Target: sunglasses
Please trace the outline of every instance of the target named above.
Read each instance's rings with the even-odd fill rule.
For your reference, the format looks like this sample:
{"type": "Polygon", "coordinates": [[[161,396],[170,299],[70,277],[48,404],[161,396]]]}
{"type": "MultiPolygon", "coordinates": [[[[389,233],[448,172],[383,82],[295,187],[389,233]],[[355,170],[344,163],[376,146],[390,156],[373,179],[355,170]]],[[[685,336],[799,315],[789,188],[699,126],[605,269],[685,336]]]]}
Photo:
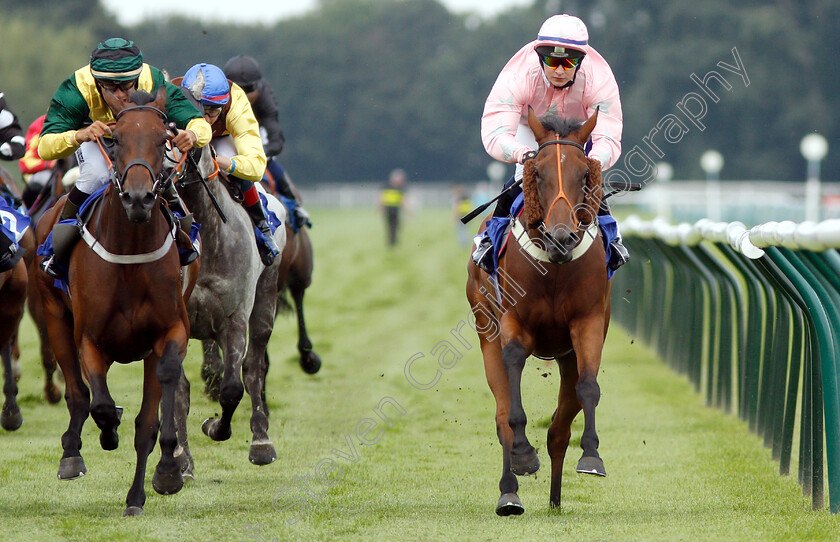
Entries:
{"type": "Polygon", "coordinates": [[[256,88],[256,83],[252,83],[250,84],[240,85],[240,87],[246,94],[252,92],[257,89],[256,88]]]}
{"type": "Polygon", "coordinates": [[[222,110],[222,106],[203,106],[204,114],[210,117],[215,117],[220,114],[222,110]]]}
{"type": "Polygon", "coordinates": [[[544,55],[540,55],[543,63],[551,69],[554,70],[561,66],[567,71],[576,68],[580,65],[581,58],[557,58],[544,55]]]}
{"type": "Polygon", "coordinates": [[[127,92],[135,88],[137,84],[137,80],[136,79],[132,80],[124,81],[100,80],[99,81],[100,86],[105,89],[112,93],[119,89],[125,92],[127,92]]]}

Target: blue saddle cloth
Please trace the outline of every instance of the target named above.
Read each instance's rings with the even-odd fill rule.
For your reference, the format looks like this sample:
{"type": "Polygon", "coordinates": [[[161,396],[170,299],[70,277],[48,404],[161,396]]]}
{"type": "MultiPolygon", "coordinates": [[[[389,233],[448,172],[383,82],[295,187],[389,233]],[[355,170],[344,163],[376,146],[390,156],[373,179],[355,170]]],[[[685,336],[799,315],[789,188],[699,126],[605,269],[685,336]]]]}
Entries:
{"type": "MultiPolygon", "coordinates": [[[[273,235],[278,228],[282,226],[282,221],[269,207],[268,200],[265,194],[261,192],[259,192],[260,201],[264,211],[269,226],[273,235]]],[[[265,236],[255,225],[254,231],[257,242],[267,247],[269,247],[265,236]]],[[[275,256],[279,255],[272,250],[275,256]]]]}
{"type": "MultiPolygon", "coordinates": [[[[505,240],[512,217],[519,217],[524,207],[524,194],[520,193],[516,198],[511,206],[510,217],[492,217],[486,221],[486,230],[477,236],[478,241],[485,236],[490,239],[493,249],[492,275],[494,275],[499,263],[499,259],[505,252],[507,245],[505,240]]],[[[599,215],[598,221],[606,256],[605,263],[609,262],[612,252],[611,243],[618,235],[618,228],[615,219],[610,215],[599,215]]],[[[612,278],[615,271],[606,266],[608,280],[612,278]]]]}

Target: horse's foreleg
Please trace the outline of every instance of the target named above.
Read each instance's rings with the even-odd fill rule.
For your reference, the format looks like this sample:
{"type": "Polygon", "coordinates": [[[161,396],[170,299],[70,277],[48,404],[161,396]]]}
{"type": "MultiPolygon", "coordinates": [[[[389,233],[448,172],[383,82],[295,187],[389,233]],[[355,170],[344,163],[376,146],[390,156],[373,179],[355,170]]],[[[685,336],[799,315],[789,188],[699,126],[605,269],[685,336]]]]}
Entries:
{"type": "Polygon", "coordinates": [[[581,408],[575,389],[578,379],[576,360],[573,353],[556,360],[560,370],[560,390],[558,400],[558,407],[554,414],[548,431],[547,446],[549,455],[551,459],[551,474],[550,507],[560,507],[561,500],[562,469],[570,438],[572,422],[581,408]]]}
{"type": "Polygon", "coordinates": [[[502,348],[502,358],[507,375],[510,388],[510,410],[508,422],[513,432],[513,445],[511,449],[511,471],[517,475],[529,475],[535,473],[539,468],[539,460],[535,450],[528,440],[526,434],[527,417],[522,404],[521,395],[521,377],[528,354],[525,348],[519,340],[513,340],[502,348]]]}
{"type": "Polygon", "coordinates": [[[222,411],[221,418],[207,418],[202,425],[202,431],[212,439],[216,441],[223,441],[229,439],[231,435],[231,423],[232,417],[244,394],[244,387],[241,377],[242,364],[246,352],[247,334],[247,321],[243,318],[233,318],[228,321],[228,325],[220,342],[222,348],[225,367],[220,389],[219,401],[222,411]]]}
{"type": "Polygon", "coordinates": [[[156,468],[153,480],[153,487],[159,494],[172,494],[178,492],[183,486],[183,479],[181,469],[174,456],[175,449],[178,444],[175,425],[175,395],[182,376],[182,361],[186,351],[186,333],[184,330],[181,342],[176,338],[171,338],[166,344],[160,357],[157,362],[156,373],[160,388],[161,399],[160,408],[160,436],[161,458],[156,468]]]}
{"type": "Polygon", "coordinates": [[[90,387],[91,396],[90,409],[90,414],[100,430],[100,443],[103,450],[113,450],[117,448],[119,443],[118,427],[120,423],[121,413],[117,408],[107,386],[107,374],[112,361],[107,360],[89,337],[83,336],[79,346],[80,358],[83,362],[83,371],[90,387]]]}
{"type": "Polygon", "coordinates": [[[600,389],[597,379],[600,364],[604,338],[604,320],[603,316],[591,318],[579,324],[570,326],[570,333],[574,349],[577,357],[578,381],[575,387],[576,395],[584,413],[585,420],[581,443],[583,453],[577,467],[577,472],[602,476],[606,476],[604,464],[598,453],[599,440],[596,432],[595,411],[600,399],[600,389]]]}
{"type": "Polygon", "coordinates": [[[268,434],[268,419],[264,396],[264,379],[266,372],[264,365],[267,354],[267,346],[273,330],[276,305],[276,291],[266,286],[276,284],[276,277],[272,280],[262,279],[258,282],[257,291],[264,293],[256,297],[249,324],[250,335],[248,349],[243,366],[243,375],[245,387],[251,399],[252,409],[250,424],[252,439],[248,460],[257,465],[265,465],[274,462],[277,456],[272,442],[268,434]]]}
{"type": "Polygon", "coordinates": [[[304,315],[303,301],[305,288],[294,285],[290,285],[289,290],[292,296],[295,307],[297,319],[299,336],[297,347],[300,355],[299,362],[302,369],[308,374],[315,374],[321,369],[321,359],[314,351],[310,340],[307,333],[304,315]]]}
{"type": "Polygon", "coordinates": [[[144,361],[143,397],[140,410],[135,420],[135,437],[134,444],[137,460],[134,478],[126,498],[126,507],[122,517],[142,515],[146,497],[144,483],[148,457],[154,447],[160,425],[158,417],[158,409],[161,397],[161,389],[157,375],[158,357],[153,354],[144,361]]]}
{"type": "Polygon", "coordinates": [[[4,383],[3,390],[5,399],[0,417],[0,424],[6,431],[13,431],[18,429],[22,425],[23,419],[18,405],[16,399],[18,392],[18,388],[14,374],[13,365],[13,346],[14,338],[0,346],[0,356],[2,359],[4,378],[4,383]]]}

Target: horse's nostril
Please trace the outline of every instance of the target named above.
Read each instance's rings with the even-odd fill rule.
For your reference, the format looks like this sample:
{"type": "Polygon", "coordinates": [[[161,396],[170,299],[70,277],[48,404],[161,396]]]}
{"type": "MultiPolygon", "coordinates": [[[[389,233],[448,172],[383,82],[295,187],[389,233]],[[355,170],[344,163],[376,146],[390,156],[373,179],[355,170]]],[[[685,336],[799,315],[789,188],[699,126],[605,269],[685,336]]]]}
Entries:
{"type": "Polygon", "coordinates": [[[151,205],[155,199],[155,195],[151,192],[147,192],[143,199],[143,204],[146,205],[151,205]]]}

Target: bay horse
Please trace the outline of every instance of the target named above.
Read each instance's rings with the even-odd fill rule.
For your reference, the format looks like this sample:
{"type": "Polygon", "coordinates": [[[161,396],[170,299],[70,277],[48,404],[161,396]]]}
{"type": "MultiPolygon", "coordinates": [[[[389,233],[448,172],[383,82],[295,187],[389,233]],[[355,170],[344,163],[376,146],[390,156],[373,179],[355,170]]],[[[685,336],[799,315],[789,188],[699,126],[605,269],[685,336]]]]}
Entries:
{"type": "MultiPolygon", "coordinates": [[[[187,207],[201,225],[203,259],[196,285],[188,304],[191,337],[220,345],[222,350],[223,369],[218,400],[223,411],[220,417],[206,419],[202,425],[203,432],[216,442],[230,439],[232,418],[246,390],[251,398],[252,412],[250,423],[252,438],[248,459],[254,464],[267,465],[278,457],[268,434],[268,420],[262,392],[264,372],[262,365],[265,348],[272,332],[276,293],[276,278],[281,257],[268,267],[263,265],[258,254],[253,224],[244,207],[235,201],[228,191],[226,175],[216,167],[208,146],[192,153],[200,153],[197,161],[191,155],[183,167],[175,184],[187,207]],[[251,351],[259,351],[258,357],[251,351]]],[[[177,396],[179,449],[185,476],[193,475],[193,461],[188,444],[186,420],[189,409],[189,384],[184,377],[177,396]]],[[[285,251],[285,230],[279,227],[275,233],[275,243],[285,251]]]]}
{"type": "Polygon", "coordinates": [[[528,123],[540,146],[535,159],[526,161],[523,179],[525,225],[518,221],[513,225],[514,237],[510,242],[493,279],[470,261],[466,293],[475,317],[487,380],[496,401],[496,426],[503,453],[503,467],[496,513],[502,516],[523,514],[524,508],[517,494],[517,475],[535,474],[540,465],[537,454],[526,435],[526,418],[521,399],[521,376],[528,356],[556,359],[561,375],[559,398],[548,432],[547,447],[551,462],[550,507],[560,507],[562,469],[571,433],[571,422],[582,409],[586,420],[581,441],[583,452],[576,472],[605,476],[604,464],[598,452],[599,442],[595,426],[595,410],[601,394],[597,379],[610,313],[610,284],[607,279],[605,253],[596,222],[602,194],[600,162],[585,155],[584,147],[597,121],[597,112],[582,125],[550,115],[539,120],[529,106],[528,123]]]}
{"type": "MultiPolygon", "coordinates": [[[[104,450],[117,449],[121,414],[107,388],[107,373],[112,364],[144,360],[143,400],[135,422],[136,468],[123,516],[142,515],[146,497],[144,482],[147,461],[160,431],[161,456],[151,484],[160,495],[179,492],[184,480],[174,454],[177,443],[174,410],[175,393],[181,374],[189,336],[189,320],[185,304],[197,272],[195,262],[182,272],[175,240],[175,229],[164,209],[161,195],[164,145],[169,136],[165,124],[166,89],[162,86],[154,96],[140,90],[130,93],[131,105],[124,107],[106,92],[105,101],[116,114],[113,129],[114,159],[110,181],[82,233],[85,240],[73,247],[68,266],[69,295],[54,286],[52,277],[39,270],[35,278],[41,293],[50,342],[65,378],[65,397],[70,416],[69,427],[60,440],[64,451],[57,475],[62,481],[77,478],[87,473],[80,451],[82,427],[89,414],[100,429],[100,444],[104,450]]],[[[64,204],[64,198],[46,213],[36,229],[38,241],[43,244],[64,204]]]]}

